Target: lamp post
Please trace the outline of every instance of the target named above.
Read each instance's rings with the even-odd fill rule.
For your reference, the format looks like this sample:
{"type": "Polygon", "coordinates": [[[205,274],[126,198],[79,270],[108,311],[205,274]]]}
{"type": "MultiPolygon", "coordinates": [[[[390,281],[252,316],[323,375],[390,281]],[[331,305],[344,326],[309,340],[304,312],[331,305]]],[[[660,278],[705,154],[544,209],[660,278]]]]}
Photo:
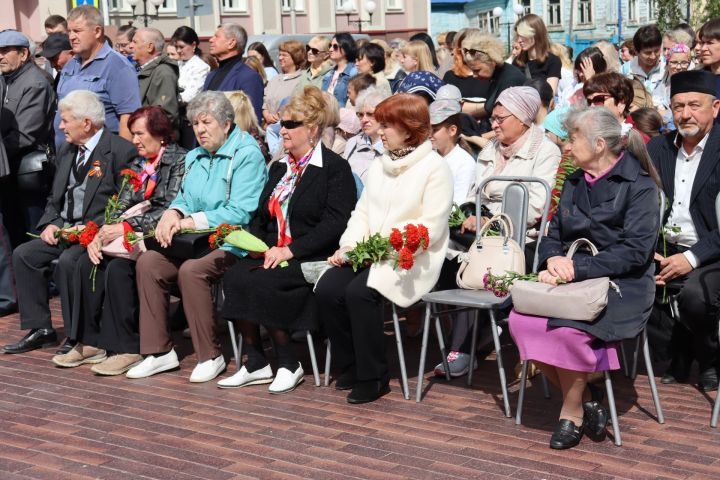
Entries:
{"type": "Polygon", "coordinates": [[[144,26],[147,27],[150,20],[154,20],[158,19],[159,15],[159,7],[163,4],[164,0],[149,0],[149,1],[155,8],[155,15],[148,14],[148,0],[126,0],[126,1],[130,6],[132,10],[133,19],[142,18],[144,26]],[[135,13],[137,7],[140,3],[142,1],[143,7],[143,13],[137,16],[135,13]]]}
{"type": "MultiPolygon", "coordinates": [[[[508,21],[504,23],[500,23],[500,26],[507,26],[507,31],[508,53],[509,55],[512,49],[511,45],[512,41],[511,42],[510,28],[514,23],[514,21],[508,21]]],[[[516,17],[520,17],[524,13],[524,9],[522,5],[518,4],[513,4],[513,12],[516,17]]],[[[498,6],[492,10],[492,14],[494,18],[502,18],[505,12],[503,8],[498,6]]]]}
{"type": "Polygon", "coordinates": [[[366,0],[364,4],[364,10],[369,14],[369,20],[362,20],[359,12],[357,20],[350,20],[350,16],[355,10],[355,0],[345,0],[342,5],[341,10],[346,15],[348,26],[355,23],[358,27],[358,33],[362,33],[362,25],[366,23],[371,24],[373,15],[378,5],[372,0],[366,0]]]}

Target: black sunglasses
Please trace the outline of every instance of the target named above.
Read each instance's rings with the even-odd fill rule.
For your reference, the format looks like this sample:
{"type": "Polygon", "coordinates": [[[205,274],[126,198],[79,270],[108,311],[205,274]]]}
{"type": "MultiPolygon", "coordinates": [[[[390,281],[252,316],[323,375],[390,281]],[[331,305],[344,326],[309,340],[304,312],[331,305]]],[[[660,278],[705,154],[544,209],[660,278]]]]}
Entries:
{"type": "Polygon", "coordinates": [[[295,129],[303,125],[303,121],[297,120],[281,120],[280,123],[281,128],[286,128],[284,129],[290,130],[295,129]]]}
{"type": "Polygon", "coordinates": [[[338,44],[331,44],[332,51],[333,50],[337,50],[341,49],[341,46],[338,44]]]}
{"type": "Polygon", "coordinates": [[[312,53],[314,55],[318,55],[321,53],[326,53],[327,51],[320,50],[316,48],[312,47],[308,46],[306,46],[306,50],[308,53],[312,53]]]}

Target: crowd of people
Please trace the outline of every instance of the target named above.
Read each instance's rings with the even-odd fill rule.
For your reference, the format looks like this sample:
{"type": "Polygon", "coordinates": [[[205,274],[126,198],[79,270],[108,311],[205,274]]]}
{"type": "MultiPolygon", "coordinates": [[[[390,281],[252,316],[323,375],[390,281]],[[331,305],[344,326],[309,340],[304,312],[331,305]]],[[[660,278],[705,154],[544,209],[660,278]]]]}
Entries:
{"type": "MultiPolygon", "coordinates": [[[[715,125],[720,107],[720,19],[708,21],[696,32],[687,24],[662,33],[655,25],[644,26],[620,46],[604,41],[575,54],[569,47],[551,42],[542,19],[530,13],[517,20],[510,58],[497,38],[474,28],[441,34],[439,49],[426,33],[404,40],[357,40],[347,33],[280,42],[276,64],[262,43],[247,44],[246,30],[234,23],[220,24],[203,52],[196,31],[182,26],[169,36],[155,28],[124,26],[108,39],[99,10],[81,5],[64,17],[50,16],[46,22],[47,39],[39,46],[17,30],[0,31],[0,316],[18,312],[25,337],[3,347],[5,354],[18,354],[58,344],[48,300],[59,294],[65,338],[51,361],[66,369],[89,363],[94,374],[145,378],[180,366],[171,335],[170,298],[179,295],[197,361],[188,381],[211,382],[227,369],[217,330],[217,318],[233,320],[241,335],[246,359],[237,372],[217,382],[222,389],[269,383],[270,394],[289,393],[303,381],[304,371],[292,345],[293,332],[320,331],[330,340],[338,390],[348,390],[348,403],[372,402],[390,391],[383,327],[386,301],[408,308],[433,289],[456,289],[455,276],[467,247],[459,238],[479,225],[472,207],[456,238],[447,224],[453,206],[482,201],[481,226],[502,209],[503,186],[491,184],[478,193],[478,184],[493,175],[534,176],[555,187],[552,221],[541,243],[539,281],[555,284],[608,276],[617,283],[623,295],[610,292],[607,309],[592,323],[509,313],[509,329],[524,361],[531,361],[563,394],[563,407],[549,446],[560,450],[578,445],[584,433],[604,431],[608,416],[595,381],[598,372],[619,368],[617,344],[638,335],[651,322],[656,355],[672,360],[662,383],[688,382],[694,360],[698,365],[700,390],[718,388],[717,320],[720,286],[720,239],[714,201],[720,189],[720,130],[715,125]],[[351,267],[348,254],[364,239],[405,229],[408,224],[423,225],[430,241],[417,251],[410,270],[397,269],[391,260],[351,267]],[[225,225],[242,227],[270,247],[262,254],[225,243],[207,252],[191,236],[225,225]],[[565,257],[571,244],[582,237],[593,241],[600,253],[565,257]],[[675,289],[680,315],[669,321],[662,300],[668,287],[675,289]],[[303,266],[314,263],[327,265],[319,279],[309,277],[303,266]],[[277,361],[273,370],[261,328],[271,340],[277,361]],[[225,300],[218,312],[214,288],[221,284],[225,300]],[[130,238],[148,238],[142,248],[126,248],[130,238]],[[108,205],[123,206],[121,217],[109,212],[108,205]]],[[[437,376],[461,376],[472,366],[470,317],[457,313],[453,318],[449,355],[434,371],[437,376]]],[[[546,199],[543,187],[530,185],[526,223],[530,258],[546,199]]]]}

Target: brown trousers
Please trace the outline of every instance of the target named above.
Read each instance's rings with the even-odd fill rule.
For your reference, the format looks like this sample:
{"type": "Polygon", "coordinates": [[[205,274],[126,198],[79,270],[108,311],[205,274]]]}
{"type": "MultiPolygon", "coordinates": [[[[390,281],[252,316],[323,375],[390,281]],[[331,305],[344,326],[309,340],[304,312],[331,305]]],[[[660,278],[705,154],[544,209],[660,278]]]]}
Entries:
{"type": "Polygon", "coordinates": [[[182,303],[191,334],[194,349],[200,362],[215,358],[222,353],[215,329],[215,308],[212,296],[211,285],[221,279],[226,270],[235,263],[237,257],[232,253],[221,250],[215,250],[200,259],[180,260],[167,257],[157,251],[147,251],[140,256],[137,262],[137,282],[140,306],[139,330],[140,334],[140,354],[168,353],[173,347],[168,324],[169,297],[172,286],[177,283],[181,294],[182,303]]]}

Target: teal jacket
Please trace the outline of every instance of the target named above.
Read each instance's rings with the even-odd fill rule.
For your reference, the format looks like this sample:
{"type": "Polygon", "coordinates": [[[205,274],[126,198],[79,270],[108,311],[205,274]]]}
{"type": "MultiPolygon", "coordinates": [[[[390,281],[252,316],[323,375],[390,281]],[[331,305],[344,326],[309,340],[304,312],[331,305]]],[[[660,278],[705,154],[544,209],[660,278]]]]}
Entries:
{"type": "MultiPolygon", "coordinates": [[[[247,225],[258,207],[259,198],[267,178],[267,171],[263,156],[254,138],[234,125],[227,140],[213,156],[204,147],[197,147],[187,154],[185,162],[185,176],[177,196],[169,207],[193,218],[197,229],[214,228],[224,223],[232,225],[247,225]]],[[[223,249],[244,257],[247,252],[225,245],[223,249]]]]}

